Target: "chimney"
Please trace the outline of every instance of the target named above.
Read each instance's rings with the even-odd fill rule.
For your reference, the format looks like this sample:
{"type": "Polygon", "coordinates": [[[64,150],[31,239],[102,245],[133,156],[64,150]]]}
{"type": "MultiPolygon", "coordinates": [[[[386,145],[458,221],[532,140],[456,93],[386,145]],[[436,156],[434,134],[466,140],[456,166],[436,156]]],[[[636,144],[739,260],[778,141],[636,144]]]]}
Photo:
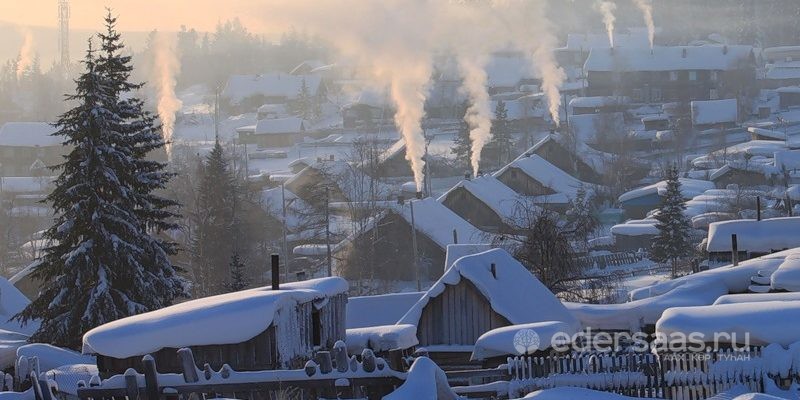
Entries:
{"type": "Polygon", "coordinates": [[[417,193],[416,191],[416,199],[420,200],[423,199],[423,193],[422,191],[418,191],[417,193]]]}
{"type": "Polygon", "coordinates": [[[757,196],[757,205],[756,203],[757,209],[757,221],[761,221],[761,201],[760,196],[757,196]]]}
{"type": "Polygon", "coordinates": [[[738,266],[738,246],[737,235],[732,233],[731,237],[732,253],[731,252],[733,266],[738,266]]]}
{"type": "Polygon", "coordinates": [[[614,46],[610,47],[610,55],[613,56],[614,56],[615,52],[614,51],[614,47],[612,47],[614,46]]]}
{"type": "Polygon", "coordinates": [[[466,172],[464,176],[465,181],[466,180],[470,180],[471,176],[471,173],[467,172],[466,172]]]}
{"type": "Polygon", "coordinates": [[[272,286],[272,290],[280,290],[280,280],[279,255],[277,254],[271,254],[271,260],[272,286]]]}
{"type": "Polygon", "coordinates": [[[456,229],[453,229],[453,244],[458,244],[458,233],[456,229]]]}
{"type": "Polygon", "coordinates": [[[490,268],[492,276],[496,279],[497,277],[496,265],[495,263],[491,263],[490,268]]]}
{"type": "Polygon", "coordinates": [[[397,197],[397,204],[402,206],[403,205],[405,200],[404,196],[401,195],[397,197]]]}
{"type": "Polygon", "coordinates": [[[727,55],[728,53],[728,46],[726,45],[724,45],[722,50],[724,55],[727,55]]]}
{"type": "Polygon", "coordinates": [[[687,56],[687,50],[688,49],[684,48],[682,50],[682,58],[686,58],[687,56]]]}
{"type": "Polygon", "coordinates": [[[335,159],[334,153],[333,155],[332,153],[329,157],[330,162],[331,161],[334,161],[335,159]]]}

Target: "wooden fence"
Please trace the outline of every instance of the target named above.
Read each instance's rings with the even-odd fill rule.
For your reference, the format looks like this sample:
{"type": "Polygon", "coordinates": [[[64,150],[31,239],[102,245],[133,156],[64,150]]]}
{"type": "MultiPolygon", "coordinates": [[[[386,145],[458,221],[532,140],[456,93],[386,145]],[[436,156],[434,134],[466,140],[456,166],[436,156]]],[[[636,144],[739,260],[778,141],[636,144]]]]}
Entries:
{"type": "Polygon", "coordinates": [[[599,255],[585,256],[576,258],[576,263],[582,268],[587,268],[585,269],[596,267],[600,269],[603,269],[610,266],[620,266],[634,264],[643,260],[644,258],[642,254],[634,252],[621,252],[619,253],[615,253],[599,255]]]}
{"type": "Polygon", "coordinates": [[[513,357],[500,368],[482,370],[451,372],[447,374],[452,381],[468,379],[475,386],[453,386],[456,392],[470,398],[517,398],[536,390],[569,386],[616,393],[632,397],[684,400],[697,400],[709,398],[733,388],[743,386],[754,392],[763,392],[764,379],[779,379],[765,372],[760,347],[745,352],[729,350],[704,353],[670,353],[659,355],[648,353],[582,353],[536,357],[513,357]],[[491,381],[474,383],[474,378],[483,378],[491,381]],[[492,380],[508,383],[504,385],[491,384],[492,380]]]}
{"type": "MultiPolygon", "coordinates": [[[[115,376],[103,381],[96,376],[88,383],[78,382],[78,397],[83,400],[134,399],[148,400],[188,398],[199,399],[220,397],[251,400],[336,398],[343,399],[380,399],[405,381],[405,373],[392,370],[382,358],[375,356],[371,350],[364,350],[360,357],[348,355],[345,346],[335,347],[333,353],[325,351],[318,352],[315,361],[309,361],[302,370],[278,370],[243,372],[235,372],[226,364],[218,371],[214,371],[207,363],[201,371],[196,366],[191,350],[186,348],[178,350],[178,356],[183,370],[182,374],[158,374],[155,359],[146,355],[142,361],[143,374],[129,368],[124,375],[115,376]]],[[[47,389],[48,382],[40,380],[35,387],[37,400],[52,400],[52,396],[47,389]]]]}

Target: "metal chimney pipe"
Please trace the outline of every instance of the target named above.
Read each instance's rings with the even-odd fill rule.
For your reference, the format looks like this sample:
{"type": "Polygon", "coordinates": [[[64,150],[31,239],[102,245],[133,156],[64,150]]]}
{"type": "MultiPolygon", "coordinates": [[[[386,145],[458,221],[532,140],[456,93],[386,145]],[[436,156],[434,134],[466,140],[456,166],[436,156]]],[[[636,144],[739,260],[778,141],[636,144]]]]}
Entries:
{"type": "Polygon", "coordinates": [[[761,201],[760,196],[757,196],[757,221],[761,221],[761,201]]]}
{"type": "Polygon", "coordinates": [[[737,237],[736,233],[731,235],[732,253],[732,260],[733,266],[738,266],[738,246],[737,237]]]}
{"type": "Polygon", "coordinates": [[[280,290],[280,277],[279,272],[280,274],[279,261],[279,254],[271,254],[271,264],[272,286],[272,290],[280,290]]]}
{"type": "Polygon", "coordinates": [[[423,199],[423,193],[422,191],[418,191],[417,193],[416,191],[416,199],[420,200],[423,199]]]}
{"type": "Polygon", "coordinates": [[[458,244],[458,233],[456,229],[453,229],[453,244],[458,244]]]}

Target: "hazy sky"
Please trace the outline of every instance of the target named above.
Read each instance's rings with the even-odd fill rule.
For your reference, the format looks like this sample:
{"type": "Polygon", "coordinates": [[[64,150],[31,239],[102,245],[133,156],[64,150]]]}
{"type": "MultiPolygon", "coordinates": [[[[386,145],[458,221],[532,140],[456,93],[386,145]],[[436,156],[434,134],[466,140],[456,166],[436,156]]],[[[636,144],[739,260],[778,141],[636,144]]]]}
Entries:
{"type": "MultiPolygon", "coordinates": [[[[200,30],[209,31],[214,29],[217,21],[238,17],[249,26],[257,25],[259,19],[247,16],[258,9],[259,0],[71,0],[71,26],[76,29],[84,29],[97,30],[101,25],[101,19],[105,11],[105,7],[111,7],[120,17],[119,28],[124,31],[149,31],[154,29],[175,31],[183,24],[200,30]]],[[[55,27],[57,23],[57,0],[0,0],[0,20],[23,26],[55,27]]]]}

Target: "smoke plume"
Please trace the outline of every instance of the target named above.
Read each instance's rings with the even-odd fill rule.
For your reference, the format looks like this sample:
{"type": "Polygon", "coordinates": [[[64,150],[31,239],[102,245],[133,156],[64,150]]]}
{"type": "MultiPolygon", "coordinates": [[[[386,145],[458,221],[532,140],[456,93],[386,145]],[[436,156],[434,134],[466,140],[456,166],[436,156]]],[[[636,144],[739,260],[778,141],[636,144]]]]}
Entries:
{"type": "Polygon", "coordinates": [[[595,9],[601,13],[603,18],[604,25],[605,25],[609,41],[611,47],[614,47],[614,34],[616,17],[615,17],[614,13],[617,7],[616,3],[606,0],[597,0],[594,5],[595,9]]]}
{"type": "Polygon", "coordinates": [[[648,36],[651,49],[654,47],[655,31],[655,25],[653,17],[653,11],[652,0],[634,0],[634,2],[639,9],[642,13],[648,32],[648,36]]]}
{"type": "Polygon", "coordinates": [[[412,168],[417,189],[423,189],[425,140],[422,127],[425,105],[434,69],[434,58],[447,54],[456,60],[463,79],[462,91],[469,97],[470,105],[466,118],[470,126],[473,153],[471,161],[473,170],[477,171],[483,147],[491,138],[491,119],[490,100],[487,90],[486,64],[493,51],[513,48],[523,51],[531,63],[531,69],[541,76],[551,115],[557,124],[559,119],[560,87],[566,76],[556,63],[553,53],[556,43],[554,32],[546,18],[542,0],[270,0],[270,13],[262,13],[265,24],[277,33],[300,25],[307,33],[324,38],[336,47],[343,64],[357,67],[362,76],[367,75],[375,88],[382,89],[387,87],[396,108],[395,123],[406,144],[406,157],[412,168]]]}
{"type": "Polygon", "coordinates": [[[34,42],[32,33],[29,31],[25,31],[24,36],[23,43],[20,50],[18,63],[17,64],[16,75],[18,80],[23,78],[26,71],[30,69],[33,64],[35,58],[34,49],[34,42]]]}
{"type": "Polygon", "coordinates": [[[155,84],[155,88],[157,92],[157,112],[161,121],[163,134],[166,145],[167,155],[171,158],[171,151],[176,115],[182,106],[182,102],[177,97],[175,90],[177,76],[180,71],[180,62],[177,52],[174,38],[164,33],[157,33],[154,42],[154,58],[152,66],[152,80],[155,84]]]}

